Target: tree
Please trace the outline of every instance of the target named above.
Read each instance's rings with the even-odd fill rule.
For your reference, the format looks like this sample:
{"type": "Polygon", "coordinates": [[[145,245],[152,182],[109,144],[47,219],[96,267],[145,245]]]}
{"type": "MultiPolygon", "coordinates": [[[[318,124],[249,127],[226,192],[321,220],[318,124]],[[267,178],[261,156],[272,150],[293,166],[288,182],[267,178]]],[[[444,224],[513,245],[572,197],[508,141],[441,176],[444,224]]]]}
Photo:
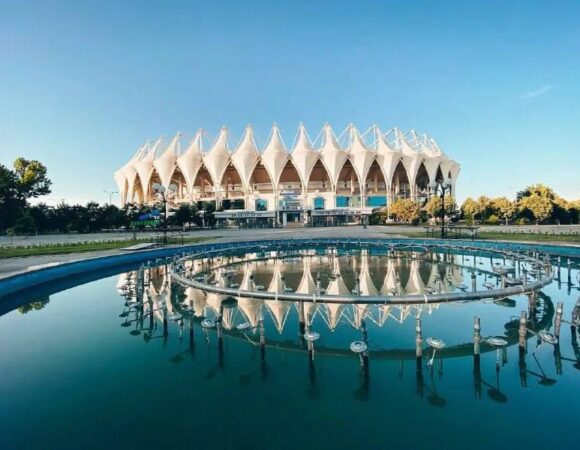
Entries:
{"type": "Polygon", "coordinates": [[[574,224],[578,224],[580,220],[580,200],[577,200],[569,202],[569,207],[570,223],[574,224]]]}
{"type": "Polygon", "coordinates": [[[35,226],[34,221],[30,214],[27,211],[15,221],[13,228],[14,232],[19,235],[29,235],[34,234],[35,230],[35,226]]]}
{"type": "Polygon", "coordinates": [[[556,195],[553,201],[553,208],[552,217],[554,221],[558,224],[562,222],[568,223],[572,223],[572,219],[571,214],[572,204],[566,200],[556,195]]]}
{"type": "Polygon", "coordinates": [[[47,168],[41,162],[34,160],[30,160],[30,161],[20,157],[14,161],[14,171],[18,178],[21,194],[27,199],[32,198],[36,198],[40,196],[49,194],[51,192],[50,187],[52,183],[47,177],[47,168]]]}
{"type": "Polygon", "coordinates": [[[88,202],[84,211],[85,221],[83,228],[77,231],[84,232],[92,232],[100,230],[103,226],[102,213],[102,209],[97,202],[88,202]]]}
{"type": "MultiPolygon", "coordinates": [[[[442,202],[440,196],[433,195],[427,202],[423,208],[429,217],[437,218],[441,217],[442,202]]],[[[457,205],[454,198],[450,197],[445,199],[445,216],[449,217],[457,213],[457,205]]]]}
{"type": "Polygon", "coordinates": [[[521,212],[522,211],[527,210],[531,213],[537,225],[547,219],[552,213],[553,209],[553,205],[551,201],[548,197],[537,195],[539,194],[532,194],[534,195],[523,197],[518,203],[521,212]]]}
{"type": "Polygon", "coordinates": [[[468,197],[464,202],[461,207],[461,211],[463,216],[468,222],[472,222],[475,220],[475,216],[477,215],[479,210],[478,207],[477,202],[470,197],[468,197]]]}
{"type": "Polygon", "coordinates": [[[394,201],[390,208],[390,214],[394,216],[398,221],[409,223],[415,223],[419,220],[421,211],[419,206],[416,202],[411,199],[407,198],[408,199],[398,199],[394,201]]]}
{"type": "Polygon", "coordinates": [[[518,203],[521,199],[534,195],[537,195],[541,197],[547,198],[552,201],[555,199],[556,195],[552,189],[542,184],[534,184],[536,185],[531,185],[525,188],[524,190],[517,193],[517,199],[518,203]]]}
{"type": "Polygon", "coordinates": [[[551,188],[541,184],[537,184],[526,187],[523,191],[518,192],[517,196],[518,202],[518,207],[521,215],[531,217],[537,224],[544,221],[549,218],[556,212],[558,219],[562,219],[567,213],[568,208],[560,201],[555,193],[551,188]]]}
{"type": "Polygon", "coordinates": [[[215,205],[211,202],[206,202],[204,206],[204,218],[205,226],[213,227],[215,224],[216,220],[214,214],[216,210],[215,205]]]}
{"type": "Polygon", "coordinates": [[[187,204],[181,204],[177,210],[176,210],[171,218],[173,222],[182,227],[183,227],[187,224],[192,222],[193,218],[192,211],[191,207],[187,204]]]}
{"type": "Polygon", "coordinates": [[[23,214],[29,199],[49,194],[50,192],[51,181],[47,178],[47,169],[43,164],[35,160],[30,161],[23,158],[18,158],[14,162],[12,171],[0,163],[0,230],[6,229],[14,224],[23,214]]]}
{"type": "Polygon", "coordinates": [[[477,204],[478,212],[477,216],[482,223],[488,219],[493,212],[492,207],[492,203],[491,199],[485,196],[480,196],[477,200],[477,204]]]}
{"type": "Polygon", "coordinates": [[[470,222],[478,221],[483,222],[492,214],[491,201],[488,197],[480,196],[476,201],[471,198],[467,198],[464,202],[461,208],[462,213],[465,218],[470,222]]]}
{"type": "Polygon", "coordinates": [[[41,203],[27,208],[27,214],[29,214],[32,219],[34,223],[34,229],[37,234],[41,234],[51,230],[50,227],[50,209],[45,203],[41,203]]]}
{"type": "Polygon", "coordinates": [[[514,217],[517,211],[517,205],[505,197],[501,197],[491,200],[491,206],[495,215],[502,219],[505,223],[507,225],[510,219],[514,217]]]}
{"type": "Polygon", "coordinates": [[[199,213],[199,208],[197,203],[193,203],[190,205],[190,209],[192,218],[192,223],[196,226],[200,227],[202,223],[202,218],[199,213]]]}
{"type": "Polygon", "coordinates": [[[129,223],[128,217],[124,214],[123,210],[114,205],[110,204],[107,204],[101,207],[100,218],[101,228],[109,230],[119,228],[123,226],[127,226],[129,223]]]}
{"type": "Polygon", "coordinates": [[[387,206],[376,209],[373,210],[372,213],[369,218],[369,225],[381,225],[386,223],[388,218],[388,209],[387,206]]]}
{"type": "Polygon", "coordinates": [[[15,172],[0,164],[0,231],[4,230],[12,226],[26,204],[23,200],[19,192],[19,185],[17,176],[15,172]]]}

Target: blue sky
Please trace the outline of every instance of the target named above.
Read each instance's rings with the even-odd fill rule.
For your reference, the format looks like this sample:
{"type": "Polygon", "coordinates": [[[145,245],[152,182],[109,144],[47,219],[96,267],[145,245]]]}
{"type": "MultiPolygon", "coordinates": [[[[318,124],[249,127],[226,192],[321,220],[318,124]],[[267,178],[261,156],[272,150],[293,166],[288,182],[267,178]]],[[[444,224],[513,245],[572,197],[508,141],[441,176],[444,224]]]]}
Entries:
{"type": "Polygon", "coordinates": [[[326,121],[339,131],[352,122],[362,130],[375,123],[385,130],[395,125],[433,136],[443,149],[462,164],[457,199],[484,194],[514,196],[516,191],[534,182],[546,183],[566,198],[580,198],[580,2],[494,1],[279,1],[202,2],[120,1],[0,1],[0,163],[8,164],[19,155],[45,162],[55,186],[47,201],[106,201],[104,190],[115,190],[112,175],[146,139],[172,135],[178,130],[190,134],[201,127],[214,135],[225,123],[236,141],[249,122],[263,143],[273,122],[277,122],[290,145],[299,122],[303,122],[314,136],[326,121]]]}

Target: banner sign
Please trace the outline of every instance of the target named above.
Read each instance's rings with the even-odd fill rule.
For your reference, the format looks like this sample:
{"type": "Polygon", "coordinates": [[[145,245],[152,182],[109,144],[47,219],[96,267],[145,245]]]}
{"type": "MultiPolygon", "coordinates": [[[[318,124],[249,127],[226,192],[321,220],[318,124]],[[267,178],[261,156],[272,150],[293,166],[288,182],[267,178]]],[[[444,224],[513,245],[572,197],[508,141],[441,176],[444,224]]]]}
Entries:
{"type": "Polygon", "coordinates": [[[216,219],[229,219],[252,218],[275,218],[275,211],[247,211],[239,210],[237,211],[229,211],[215,212],[214,215],[216,219]]]}
{"type": "Polygon", "coordinates": [[[313,216],[334,216],[355,215],[369,215],[373,212],[371,208],[365,209],[345,208],[343,209],[319,210],[313,210],[312,213],[313,216]]]}
{"type": "Polygon", "coordinates": [[[141,221],[150,220],[158,218],[160,215],[160,211],[156,209],[153,210],[147,213],[142,214],[138,216],[138,220],[141,221]]]}
{"type": "Polygon", "coordinates": [[[130,223],[130,227],[133,228],[155,227],[157,227],[161,224],[159,219],[154,219],[152,220],[143,220],[131,221],[130,223]]]}

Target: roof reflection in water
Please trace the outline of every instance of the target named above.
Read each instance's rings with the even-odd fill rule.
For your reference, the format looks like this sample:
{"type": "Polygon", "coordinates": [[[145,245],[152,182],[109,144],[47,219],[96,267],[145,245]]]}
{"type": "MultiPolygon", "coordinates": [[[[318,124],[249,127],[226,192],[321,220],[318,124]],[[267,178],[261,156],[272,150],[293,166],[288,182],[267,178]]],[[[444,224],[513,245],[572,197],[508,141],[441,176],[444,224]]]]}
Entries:
{"type": "MultiPolygon", "coordinates": [[[[293,306],[299,314],[302,307],[307,324],[319,315],[328,326],[330,334],[341,321],[347,329],[355,329],[367,343],[364,321],[368,318],[380,327],[390,318],[401,322],[410,317],[420,317],[422,313],[431,313],[437,306],[419,304],[402,306],[308,303],[272,300],[268,301],[239,298],[234,308],[231,300],[214,294],[207,295],[196,289],[172,284],[164,266],[126,273],[119,276],[117,289],[137,316],[153,316],[165,323],[169,320],[176,323],[181,340],[183,329],[188,323],[192,334],[194,320],[215,315],[216,333],[211,335],[218,338],[219,361],[223,369],[223,349],[220,328],[231,331],[232,338],[242,338],[261,348],[264,334],[264,314],[269,314],[278,333],[282,333],[293,306]],[[246,332],[247,327],[235,329],[247,320],[250,332],[260,334],[260,339],[252,338],[246,332]]],[[[234,276],[241,276],[240,289],[253,290],[256,276],[262,282],[267,279],[269,291],[280,293],[294,285],[300,294],[313,294],[320,290],[321,279],[327,279],[327,293],[343,294],[350,292],[349,283],[360,296],[374,295],[378,292],[373,274],[378,272],[383,280],[383,288],[402,290],[401,278],[405,278],[404,289],[412,293],[440,282],[446,288],[460,280],[462,268],[458,267],[450,269],[446,264],[423,265],[421,260],[400,258],[389,264],[382,273],[365,251],[356,257],[322,259],[330,265],[325,274],[319,256],[247,262],[237,266],[240,271],[231,271],[232,267],[215,269],[216,282],[226,286],[234,276]],[[344,277],[350,267],[350,276],[344,277]]],[[[580,354],[574,330],[572,336],[573,358],[562,356],[559,345],[550,347],[534,337],[536,331],[548,328],[554,316],[554,308],[550,299],[541,293],[530,304],[539,312],[527,322],[528,333],[523,342],[517,329],[519,321],[508,314],[503,326],[506,331],[504,344],[520,345],[518,364],[521,386],[527,386],[528,377],[536,377],[540,385],[551,386],[556,382],[550,369],[540,363],[536,353],[553,354],[557,374],[561,374],[563,361],[568,361],[579,367],[580,354]],[[528,340],[536,343],[527,350],[528,340]]],[[[500,367],[508,363],[506,349],[490,346],[478,331],[472,342],[456,342],[446,347],[447,357],[472,355],[475,396],[480,399],[485,386],[489,398],[494,402],[505,403],[508,397],[500,387],[500,367]],[[484,352],[497,352],[494,382],[491,377],[493,357],[482,363],[479,355],[484,352]]],[[[434,407],[446,407],[447,401],[437,387],[443,374],[443,350],[429,349],[420,337],[414,349],[383,349],[373,346],[373,355],[404,359],[415,358],[417,362],[415,374],[418,394],[434,407]],[[434,364],[424,364],[430,356],[434,364]]],[[[361,353],[361,386],[352,394],[359,400],[366,400],[369,386],[368,367],[369,353],[361,353]]],[[[314,342],[308,342],[309,393],[316,388],[316,367],[314,361],[314,342]]],[[[306,349],[304,344],[282,340],[269,343],[281,349],[306,349]]],[[[353,354],[347,348],[336,349],[321,343],[318,350],[333,355],[353,354]]],[[[265,371],[265,350],[261,351],[261,367],[265,371]]],[[[324,333],[318,320],[316,333],[320,338],[324,333]]],[[[417,320],[417,330],[421,330],[421,321],[417,320]]],[[[150,325],[149,330],[152,334],[156,328],[150,325]]],[[[207,339],[210,343],[208,331],[204,330],[207,339]]],[[[172,362],[183,360],[173,357],[172,362]]],[[[458,326],[466,326],[463,320],[458,326]]],[[[167,332],[164,324],[164,339],[167,332]]]]}
{"type": "MultiPolygon", "coordinates": [[[[393,258],[373,258],[365,249],[358,254],[343,256],[314,254],[297,257],[249,261],[214,269],[212,273],[212,283],[219,287],[238,286],[240,290],[253,291],[265,285],[267,291],[277,293],[292,291],[302,294],[346,295],[357,292],[359,296],[380,295],[390,295],[402,293],[419,294],[439,289],[445,292],[454,290],[456,284],[463,280],[463,268],[452,264],[453,255],[447,255],[448,260],[443,263],[426,261],[417,254],[409,253],[393,258]]],[[[220,308],[226,296],[215,293],[207,293],[192,287],[185,287],[182,293],[180,285],[177,294],[184,296],[178,302],[191,311],[195,318],[207,317],[210,312],[215,315],[222,314],[223,327],[227,330],[234,328],[238,322],[247,321],[251,328],[256,328],[263,314],[269,314],[278,333],[282,334],[292,307],[300,314],[302,308],[306,324],[310,325],[316,316],[320,316],[331,332],[342,322],[359,329],[363,320],[368,319],[381,327],[390,319],[401,323],[410,317],[418,317],[423,313],[431,313],[439,304],[381,305],[349,304],[314,302],[293,302],[278,300],[259,300],[241,297],[237,297],[237,308],[220,308]]],[[[176,294],[165,267],[145,269],[145,288],[143,294],[144,310],[151,303],[155,318],[162,320],[161,309],[166,308],[169,315],[178,314],[174,306],[176,294]]],[[[118,290],[137,273],[121,274],[118,281],[118,290]]]]}

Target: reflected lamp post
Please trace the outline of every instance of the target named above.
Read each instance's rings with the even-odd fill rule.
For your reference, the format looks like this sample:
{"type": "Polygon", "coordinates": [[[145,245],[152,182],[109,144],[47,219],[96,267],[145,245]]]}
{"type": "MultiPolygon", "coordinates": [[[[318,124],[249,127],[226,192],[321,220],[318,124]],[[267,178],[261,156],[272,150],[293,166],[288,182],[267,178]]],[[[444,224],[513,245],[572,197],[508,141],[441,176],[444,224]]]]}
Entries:
{"type": "Polygon", "coordinates": [[[451,195],[452,182],[451,178],[448,178],[444,181],[432,181],[429,185],[432,195],[440,195],[441,201],[441,239],[445,238],[445,195],[448,190],[451,195]]]}
{"type": "Polygon", "coordinates": [[[163,205],[163,231],[164,235],[163,240],[163,244],[166,245],[167,243],[167,204],[170,196],[172,196],[177,190],[177,186],[174,184],[170,184],[168,188],[165,187],[158,183],[154,183],[152,186],[153,190],[156,194],[163,205]]]}

